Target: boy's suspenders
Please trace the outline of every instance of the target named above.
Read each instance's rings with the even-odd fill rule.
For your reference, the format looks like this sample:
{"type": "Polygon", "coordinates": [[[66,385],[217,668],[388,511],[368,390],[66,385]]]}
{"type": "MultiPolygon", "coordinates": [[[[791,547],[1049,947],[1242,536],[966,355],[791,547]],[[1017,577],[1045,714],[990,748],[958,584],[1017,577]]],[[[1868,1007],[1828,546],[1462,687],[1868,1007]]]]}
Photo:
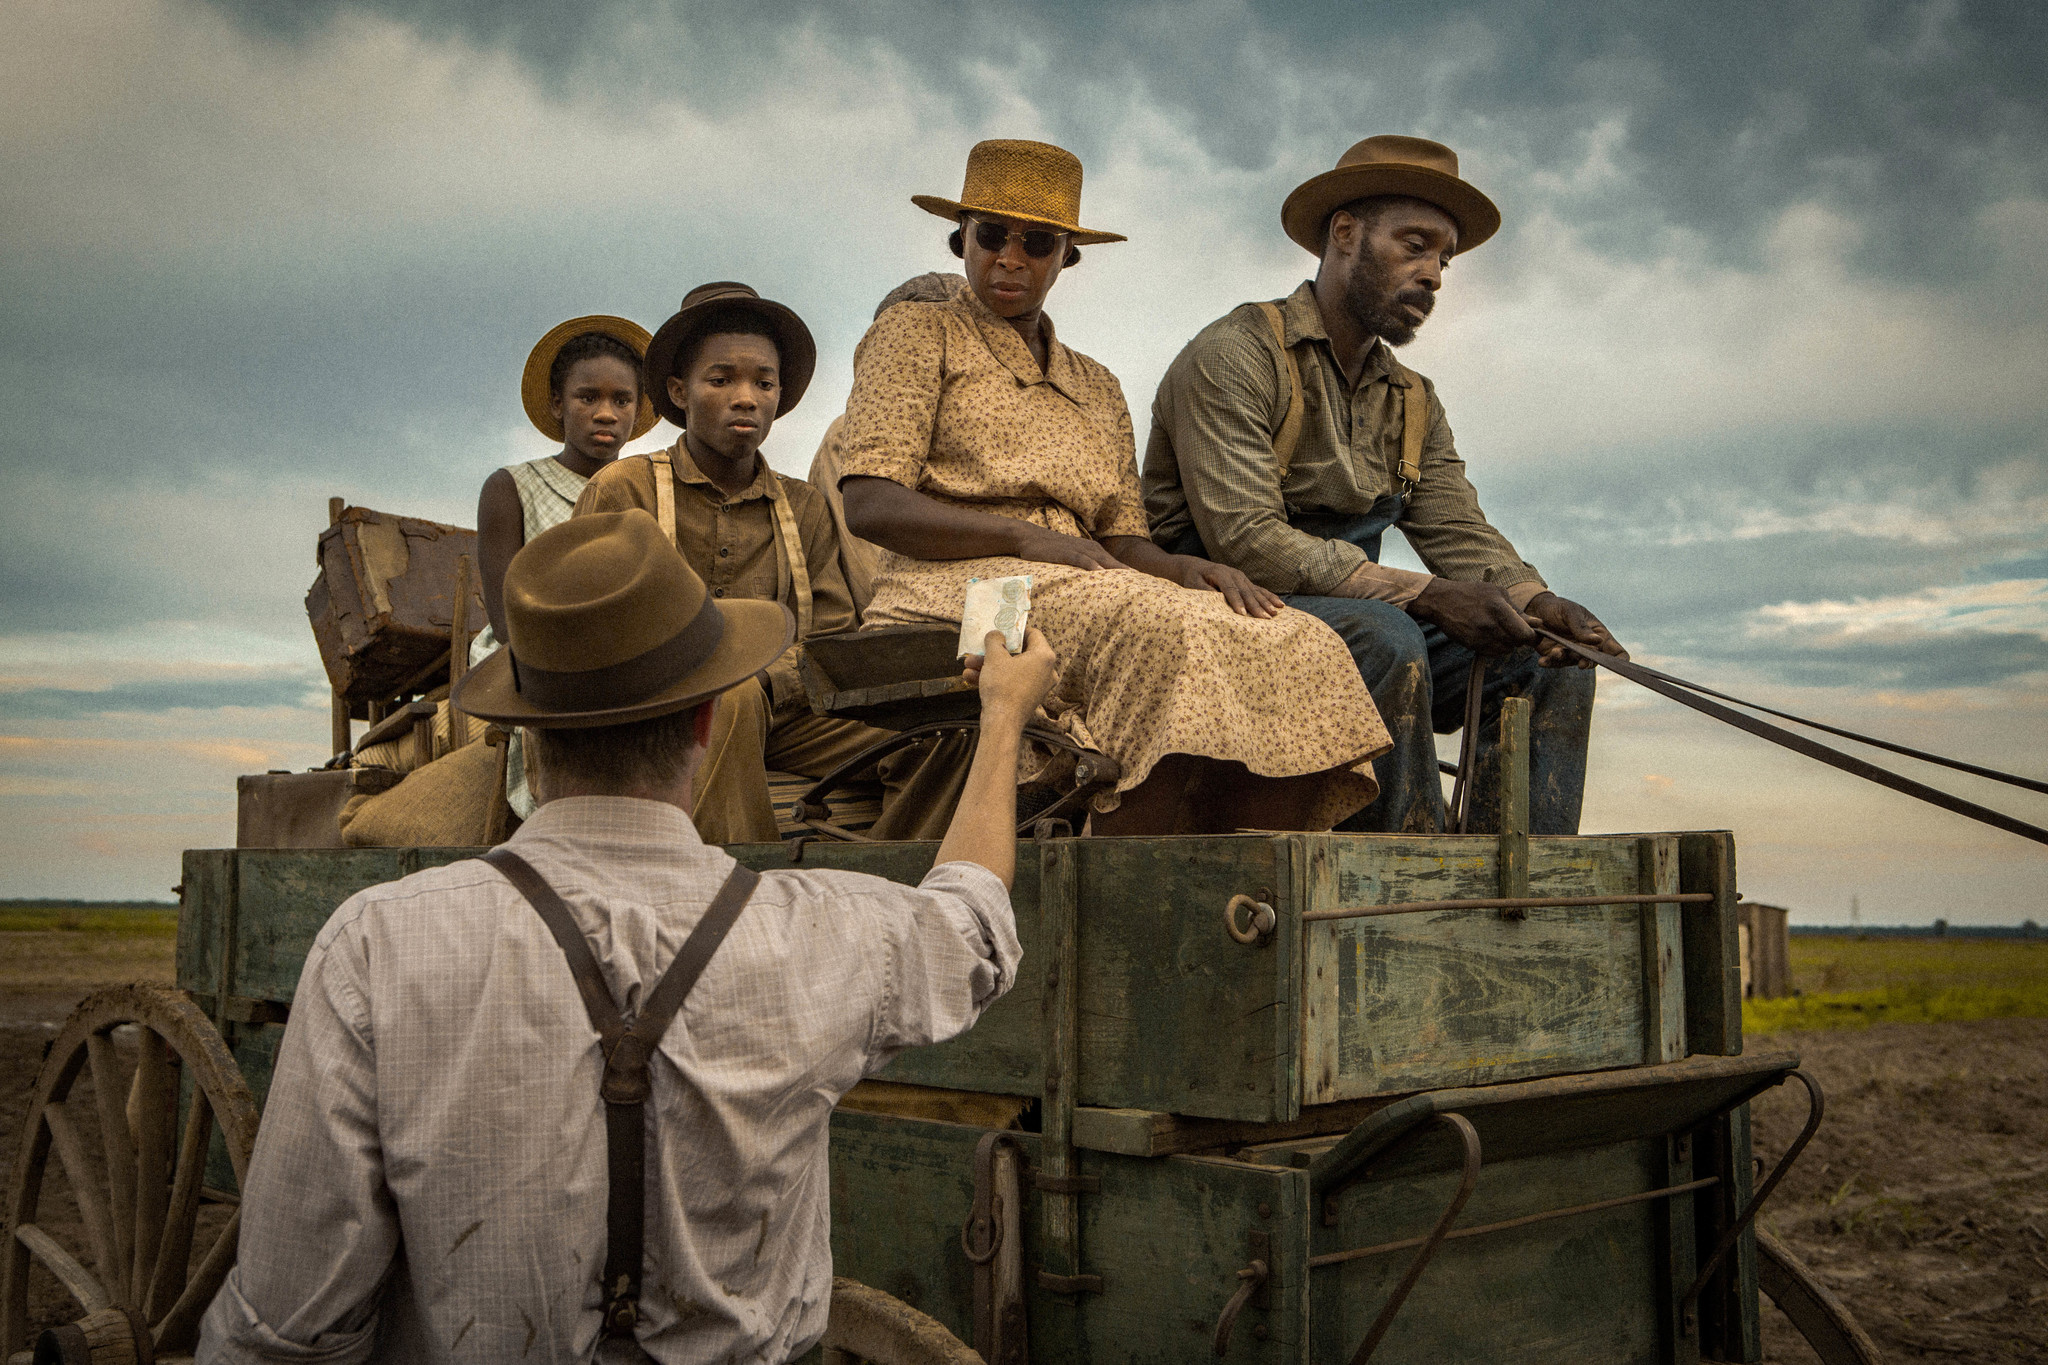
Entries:
{"type": "MultiPolygon", "coordinates": [[[[1261,302],[1255,305],[1264,313],[1281,357],[1289,388],[1289,399],[1285,416],[1273,439],[1273,451],[1283,482],[1299,441],[1303,415],[1302,383],[1298,359],[1286,342],[1284,322],[1278,302],[1261,302]]],[[[1427,395],[1419,375],[1388,356],[1392,370],[1404,385],[1402,446],[1397,474],[1410,492],[1421,479],[1420,463],[1427,433],[1427,395]]]]}
{"type": "Polygon", "coordinates": [[[759,876],[743,866],[736,866],[657,983],[645,996],[641,1013],[629,1025],[615,1002],[587,942],[561,897],[522,857],[501,846],[482,856],[533,906],[564,953],[593,1028],[598,1032],[605,1062],[600,1092],[606,1108],[608,1185],[606,1258],[602,1278],[604,1337],[633,1340],[643,1275],[645,1106],[651,1090],[649,1060],[703,970],[733,926],[758,884],[759,876]]]}
{"type": "MultiPolygon", "coordinates": [[[[778,595],[786,582],[794,598],[798,640],[809,638],[813,617],[813,591],[801,537],[781,479],[763,460],[772,512],[779,538],[778,595]]],[[[650,453],[654,476],[658,521],[665,535],[680,548],[675,519],[673,455],[670,449],[666,448],[650,453]]]]}

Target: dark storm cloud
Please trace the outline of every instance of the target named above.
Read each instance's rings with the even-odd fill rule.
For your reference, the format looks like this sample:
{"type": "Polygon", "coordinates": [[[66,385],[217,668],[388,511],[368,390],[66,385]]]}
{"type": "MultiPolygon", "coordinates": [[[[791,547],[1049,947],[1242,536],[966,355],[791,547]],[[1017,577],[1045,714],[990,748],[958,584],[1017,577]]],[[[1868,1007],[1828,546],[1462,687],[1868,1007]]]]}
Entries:
{"type": "MultiPolygon", "coordinates": [[[[744,9],[624,0],[577,5],[434,0],[216,0],[250,27],[289,41],[311,35],[344,10],[369,11],[514,52],[565,97],[612,87],[729,107],[757,96],[785,39],[809,32],[839,51],[893,53],[970,124],[987,113],[1006,75],[1060,139],[1089,159],[1108,151],[1119,113],[1139,98],[1165,111],[1221,163],[1268,176],[1273,191],[1332,160],[1346,138],[1374,130],[1438,135],[1474,152],[1516,220],[1547,206],[1571,217],[1610,250],[1653,253],[1658,227],[1692,229],[1728,258],[1748,258],[1781,210],[1811,198],[1864,223],[1863,264],[1884,273],[1923,279],[1966,279],[1982,266],[1983,244],[1970,221],[1987,203],[2048,188],[2048,9],[2033,3],[1910,3],[1892,0],[1625,6],[1606,1],[1477,4],[1453,10],[1340,3],[962,6],[915,0],[847,6],[767,0],[744,9]],[[1597,148],[1616,175],[1579,175],[1597,148]]],[[[1252,216],[1270,217],[1265,195],[1252,216]]]]}
{"type": "Polygon", "coordinates": [[[1753,666],[1777,680],[1796,685],[1913,690],[1997,685],[2025,675],[2048,671],[2048,640],[2028,634],[1953,629],[1936,631],[1886,631],[1846,640],[1803,641],[1772,638],[1764,641],[1722,640],[1712,644],[1716,658],[1753,666]]]}

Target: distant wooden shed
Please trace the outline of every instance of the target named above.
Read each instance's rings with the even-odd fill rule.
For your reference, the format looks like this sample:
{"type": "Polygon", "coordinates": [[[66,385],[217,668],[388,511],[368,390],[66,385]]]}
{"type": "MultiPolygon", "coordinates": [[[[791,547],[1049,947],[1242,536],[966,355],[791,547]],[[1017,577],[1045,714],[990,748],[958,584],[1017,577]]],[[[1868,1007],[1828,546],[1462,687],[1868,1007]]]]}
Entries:
{"type": "Polygon", "coordinates": [[[1789,914],[1787,908],[1745,901],[1738,904],[1740,949],[1743,995],[1744,999],[1765,999],[1786,997],[1793,994],[1789,966],[1789,914]]]}

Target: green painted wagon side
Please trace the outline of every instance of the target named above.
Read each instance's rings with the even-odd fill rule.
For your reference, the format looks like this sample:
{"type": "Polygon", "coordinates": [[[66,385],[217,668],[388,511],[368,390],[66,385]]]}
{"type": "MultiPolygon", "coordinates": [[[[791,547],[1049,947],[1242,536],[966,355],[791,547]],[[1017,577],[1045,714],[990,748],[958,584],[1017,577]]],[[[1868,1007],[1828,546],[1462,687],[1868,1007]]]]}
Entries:
{"type": "MultiPolygon", "coordinates": [[[[1698,1143],[1699,1132],[1734,1134],[1730,1105],[1782,1074],[1797,1060],[1785,1055],[1661,1065],[1611,1077],[1578,1077],[1413,1096],[1378,1119],[1382,1140],[1420,1113],[1461,1112],[1475,1124],[1487,1157],[1457,1226],[1482,1231],[1443,1244],[1374,1357],[1382,1362],[1461,1361],[1689,1365],[1702,1359],[1755,1360],[1756,1291],[1733,1274],[1689,1324],[1679,1302],[1733,1202],[1747,1199],[1747,1144],[1698,1143]]],[[[1100,1184],[1081,1199],[1085,1271],[1102,1279],[1100,1293],[1061,1294],[1027,1283],[1032,1361],[1180,1362],[1209,1358],[1222,1311],[1253,1261],[1265,1261],[1272,1275],[1236,1321],[1222,1359],[1241,1362],[1325,1362],[1349,1359],[1415,1254],[1398,1244],[1427,1233],[1458,1182],[1455,1146],[1427,1139],[1330,1193],[1332,1217],[1322,1217],[1330,1165],[1362,1130],[1207,1154],[1141,1158],[1083,1150],[1077,1173],[1100,1184]],[[1355,1252],[1392,1243],[1394,1250],[1359,1257],[1355,1252]]],[[[833,1118],[834,1271],[886,1290],[971,1338],[972,1273],[959,1238],[973,1199],[973,1150],[982,1128],[842,1111],[833,1118]]],[[[1036,1266],[1048,1238],[1038,1199],[1025,1200],[1025,1263],[1036,1266]]],[[[1014,1135],[1034,1167],[1043,1148],[1037,1133],[1014,1135]]]]}
{"type": "MultiPolygon", "coordinates": [[[[1529,894],[1545,897],[1706,892],[1712,901],[1683,907],[1624,904],[1529,911],[1524,918],[1460,911],[1310,922],[1306,913],[1494,895],[1503,873],[1496,839],[1281,834],[1202,838],[1068,841],[1076,876],[1080,1105],[1245,1122],[1294,1122],[1307,1107],[1420,1090],[1739,1052],[1739,986],[1734,977],[1733,847],[1724,833],[1528,840],[1529,894]],[[1238,894],[1274,906],[1274,932],[1248,946],[1224,930],[1224,907],[1238,894]]],[[[178,955],[178,984],[205,997],[210,1011],[245,1033],[283,1015],[311,942],[335,907],[358,889],[481,852],[468,849],[206,850],[187,852],[178,955]]],[[[1015,988],[963,1038],[898,1058],[885,1077],[916,1084],[1027,1096],[1043,1093],[1042,972],[1028,965],[1015,988]]],[[[729,850],[749,866],[843,868],[914,883],[931,865],[935,844],[742,845],[729,850]]],[[[1025,848],[1013,897],[1026,964],[1043,962],[1039,860],[1025,848]]],[[[249,1076],[260,1096],[268,1071],[249,1076]]]]}

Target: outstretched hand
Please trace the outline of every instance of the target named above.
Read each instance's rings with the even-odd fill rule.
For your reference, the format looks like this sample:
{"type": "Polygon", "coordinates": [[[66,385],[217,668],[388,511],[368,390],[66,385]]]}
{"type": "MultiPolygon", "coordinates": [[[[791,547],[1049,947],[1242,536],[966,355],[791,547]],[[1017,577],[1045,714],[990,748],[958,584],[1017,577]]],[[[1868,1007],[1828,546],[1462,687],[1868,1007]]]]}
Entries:
{"type": "Polygon", "coordinates": [[[1024,651],[1013,656],[1006,648],[1002,631],[990,631],[984,641],[985,654],[964,656],[963,679],[980,690],[984,722],[993,714],[1012,719],[1021,726],[1049,694],[1057,677],[1058,656],[1039,629],[1027,627],[1024,651]]]}
{"type": "MultiPolygon", "coordinates": [[[[1548,591],[1532,599],[1525,609],[1530,620],[1545,629],[1579,644],[1626,661],[1629,655],[1599,620],[1583,606],[1548,591]]],[[[1536,644],[1541,664],[1546,667],[1575,666],[1582,669],[1594,668],[1594,663],[1573,653],[1554,641],[1538,637],[1536,644]]]]}
{"type": "Polygon", "coordinates": [[[1220,591],[1234,613],[1268,620],[1286,608],[1281,597],[1253,581],[1239,569],[1195,556],[1181,556],[1179,584],[1188,589],[1220,591]]]}

